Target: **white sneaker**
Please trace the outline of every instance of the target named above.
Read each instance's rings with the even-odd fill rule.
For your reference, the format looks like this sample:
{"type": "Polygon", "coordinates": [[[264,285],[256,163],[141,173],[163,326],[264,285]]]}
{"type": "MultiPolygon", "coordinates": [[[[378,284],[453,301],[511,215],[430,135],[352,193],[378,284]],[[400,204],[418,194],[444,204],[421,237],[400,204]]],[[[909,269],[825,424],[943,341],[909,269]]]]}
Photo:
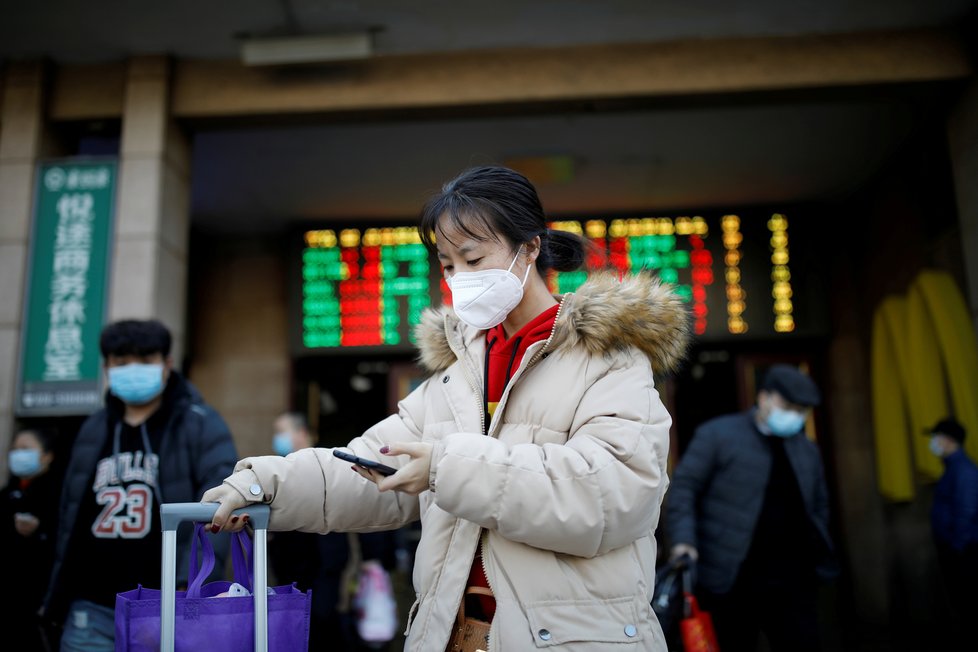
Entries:
{"type": "Polygon", "coordinates": [[[357,612],[357,630],[360,637],[365,643],[383,643],[391,641],[396,634],[398,624],[396,604],[389,575],[377,561],[366,561],[362,566],[357,590],[354,601],[357,612]]]}

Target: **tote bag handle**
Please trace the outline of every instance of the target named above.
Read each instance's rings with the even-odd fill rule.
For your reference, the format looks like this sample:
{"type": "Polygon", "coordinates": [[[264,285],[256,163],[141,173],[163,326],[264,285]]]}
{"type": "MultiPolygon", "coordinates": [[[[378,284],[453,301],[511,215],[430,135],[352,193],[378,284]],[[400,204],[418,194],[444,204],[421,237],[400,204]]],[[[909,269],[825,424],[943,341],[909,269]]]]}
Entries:
{"type": "MultiPolygon", "coordinates": [[[[162,591],[160,648],[162,652],[173,652],[175,644],[174,634],[176,586],[176,535],[179,524],[186,521],[202,523],[210,522],[219,507],[219,503],[169,503],[160,506],[163,535],[163,558],[161,580],[162,591]]],[[[253,594],[255,615],[255,652],[267,652],[267,532],[270,510],[267,505],[251,505],[235,511],[236,515],[248,514],[255,533],[254,550],[254,567],[259,571],[255,574],[253,594]]],[[[208,573],[197,572],[202,582],[208,573]]]]}

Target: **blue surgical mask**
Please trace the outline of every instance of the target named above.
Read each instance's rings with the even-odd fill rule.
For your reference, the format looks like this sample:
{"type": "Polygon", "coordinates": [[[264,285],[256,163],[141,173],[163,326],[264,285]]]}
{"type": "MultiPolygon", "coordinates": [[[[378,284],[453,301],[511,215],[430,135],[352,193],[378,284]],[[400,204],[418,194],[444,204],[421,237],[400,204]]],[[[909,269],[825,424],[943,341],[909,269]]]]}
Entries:
{"type": "Polygon", "coordinates": [[[16,476],[22,478],[26,478],[36,475],[41,469],[40,451],[37,449],[18,449],[9,451],[8,463],[11,473],[16,476]]]}
{"type": "Polygon", "coordinates": [[[931,437],[929,443],[929,449],[931,453],[940,458],[943,458],[944,454],[944,450],[940,443],[936,437],[931,437]]]}
{"type": "Polygon", "coordinates": [[[111,367],[108,371],[110,392],[125,403],[133,405],[141,405],[149,402],[161,394],[163,390],[163,364],[149,364],[131,363],[123,366],[111,367]]]}
{"type": "Polygon", "coordinates": [[[800,432],[806,421],[806,415],[800,412],[785,409],[777,407],[773,407],[766,420],[766,424],[772,434],[781,437],[790,437],[800,432]]]}
{"type": "Polygon", "coordinates": [[[291,433],[285,432],[279,432],[274,435],[273,440],[273,450],[277,455],[286,456],[294,451],[291,433]]]}

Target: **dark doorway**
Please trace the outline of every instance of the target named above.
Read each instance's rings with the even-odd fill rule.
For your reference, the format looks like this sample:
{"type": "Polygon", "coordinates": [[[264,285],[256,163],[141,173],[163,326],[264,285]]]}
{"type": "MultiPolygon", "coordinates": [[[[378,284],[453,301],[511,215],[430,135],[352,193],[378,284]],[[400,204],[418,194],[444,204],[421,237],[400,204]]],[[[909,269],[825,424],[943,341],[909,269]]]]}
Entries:
{"type": "Polygon", "coordinates": [[[342,446],[390,414],[389,378],[393,366],[410,361],[411,356],[338,356],[309,357],[296,360],[293,404],[296,409],[306,414],[313,431],[319,435],[318,446],[342,446]]]}

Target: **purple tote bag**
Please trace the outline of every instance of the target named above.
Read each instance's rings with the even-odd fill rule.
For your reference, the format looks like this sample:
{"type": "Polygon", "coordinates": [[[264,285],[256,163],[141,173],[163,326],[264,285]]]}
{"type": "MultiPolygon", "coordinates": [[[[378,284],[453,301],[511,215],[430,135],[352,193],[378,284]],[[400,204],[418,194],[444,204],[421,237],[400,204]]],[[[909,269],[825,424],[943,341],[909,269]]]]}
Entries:
{"type": "MultiPolygon", "coordinates": [[[[215,651],[240,652],[254,649],[254,603],[253,596],[215,597],[229,589],[231,582],[217,581],[203,584],[215,566],[214,551],[202,524],[197,523],[192,541],[188,590],[176,592],[175,629],[175,652],[215,651]],[[203,551],[202,567],[198,567],[197,553],[198,541],[203,551]]],[[[115,610],[115,648],[117,652],[157,652],[160,648],[162,594],[160,590],[140,587],[117,595],[115,610]]],[[[311,603],[311,591],[303,593],[293,585],[272,587],[267,599],[268,617],[268,652],[291,652],[308,649],[311,603]]],[[[251,591],[253,555],[250,537],[243,533],[234,533],[232,541],[232,558],[235,581],[251,591]]]]}

